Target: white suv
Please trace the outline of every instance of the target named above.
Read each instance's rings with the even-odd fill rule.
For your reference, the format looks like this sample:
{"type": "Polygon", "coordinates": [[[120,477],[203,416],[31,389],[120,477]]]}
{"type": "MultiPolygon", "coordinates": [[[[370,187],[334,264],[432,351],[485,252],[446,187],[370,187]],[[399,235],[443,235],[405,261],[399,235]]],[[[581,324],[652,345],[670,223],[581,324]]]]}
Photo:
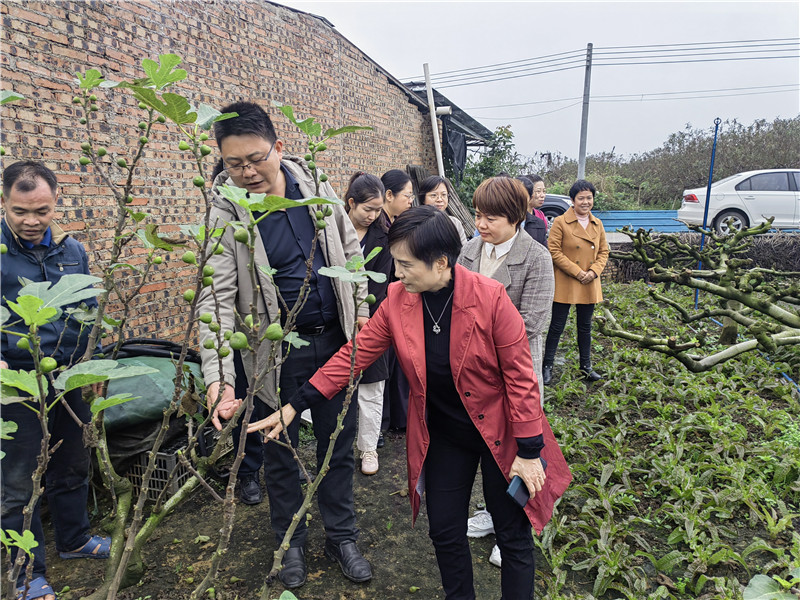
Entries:
{"type": "MultiPolygon", "coordinates": [[[[773,227],[780,229],[800,229],[800,169],[768,169],[770,170],[749,171],[731,176],[712,184],[711,195],[707,224],[722,235],[766,221],[770,217],[774,217],[773,227]]],[[[691,224],[702,225],[706,196],[706,187],[684,190],[681,207],[677,213],[678,220],[691,224]]]]}

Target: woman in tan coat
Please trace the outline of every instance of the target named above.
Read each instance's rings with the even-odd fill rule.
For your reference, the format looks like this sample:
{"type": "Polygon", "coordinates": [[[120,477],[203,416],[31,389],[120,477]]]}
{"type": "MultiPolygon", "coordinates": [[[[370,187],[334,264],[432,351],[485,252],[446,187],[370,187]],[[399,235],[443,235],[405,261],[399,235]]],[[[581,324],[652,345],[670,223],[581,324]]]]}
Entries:
{"type": "Polygon", "coordinates": [[[607,262],[609,251],[603,226],[600,220],[591,214],[596,189],[586,180],[577,180],[568,193],[574,205],[567,212],[554,220],[549,234],[548,245],[553,260],[555,280],[555,290],[551,321],[545,344],[543,363],[543,383],[548,386],[552,381],[553,364],[559,341],[564,329],[571,305],[576,305],[577,338],[580,357],[580,370],[589,381],[596,381],[602,378],[591,366],[591,324],[594,305],[603,300],[600,276],[607,262]]]}

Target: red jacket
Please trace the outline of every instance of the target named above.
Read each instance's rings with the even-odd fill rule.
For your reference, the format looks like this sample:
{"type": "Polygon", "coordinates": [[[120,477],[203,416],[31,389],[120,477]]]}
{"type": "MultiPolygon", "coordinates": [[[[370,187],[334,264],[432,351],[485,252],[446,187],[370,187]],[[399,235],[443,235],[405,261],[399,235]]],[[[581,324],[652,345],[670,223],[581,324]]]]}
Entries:
{"type": "MultiPolygon", "coordinates": [[[[522,318],[508,297],[502,284],[456,265],[451,325],[450,360],[455,386],[470,417],[490,449],[500,469],[507,476],[517,452],[516,437],[529,437],[544,434],[545,449],[541,453],[548,463],[546,486],[525,508],[532,525],[539,533],[551,517],[553,504],[563,493],[571,480],[571,474],[540,407],[538,383],[534,374],[528,342],[522,318]]],[[[407,425],[407,450],[409,495],[415,520],[418,513],[424,484],[423,466],[430,440],[426,422],[426,370],[421,295],[406,292],[400,281],[389,285],[387,298],[357,336],[356,373],[364,369],[393,343],[402,369],[409,381],[410,391],[407,425]]],[[[348,343],[311,378],[310,383],[325,397],[330,398],[347,385],[349,379],[351,343],[348,343]]]]}

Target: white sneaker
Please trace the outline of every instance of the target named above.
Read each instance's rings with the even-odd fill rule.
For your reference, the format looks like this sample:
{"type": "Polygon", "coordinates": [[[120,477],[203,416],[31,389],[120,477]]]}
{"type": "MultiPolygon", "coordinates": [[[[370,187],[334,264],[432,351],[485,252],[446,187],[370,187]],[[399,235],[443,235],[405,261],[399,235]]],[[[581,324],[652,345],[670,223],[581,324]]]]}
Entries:
{"type": "Polygon", "coordinates": [[[501,554],[498,546],[495,544],[492,550],[488,559],[491,564],[501,568],[501,554]]]}
{"type": "Polygon", "coordinates": [[[474,516],[467,520],[467,536],[475,538],[486,536],[495,532],[491,515],[486,509],[482,509],[475,512],[474,516]]]}
{"type": "Polygon", "coordinates": [[[361,453],[361,472],[366,475],[374,475],[379,469],[378,455],[376,451],[366,451],[361,453]]]}

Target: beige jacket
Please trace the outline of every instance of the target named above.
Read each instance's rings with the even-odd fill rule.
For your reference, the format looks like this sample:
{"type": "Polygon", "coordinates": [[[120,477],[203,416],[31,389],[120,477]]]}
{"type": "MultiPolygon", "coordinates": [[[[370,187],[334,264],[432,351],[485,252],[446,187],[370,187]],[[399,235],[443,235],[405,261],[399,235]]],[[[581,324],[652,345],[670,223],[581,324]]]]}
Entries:
{"type": "Polygon", "coordinates": [[[554,302],[569,304],[596,304],[603,300],[600,276],[608,260],[609,250],[603,225],[598,218],[590,213],[590,222],[585,231],[578,221],[575,211],[571,208],[554,220],[548,238],[548,246],[553,260],[555,280],[555,289],[554,302]],[[581,270],[594,272],[597,276],[589,285],[581,284],[576,278],[581,270]]]}
{"type": "MultiPolygon", "coordinates": [[[[231,223],[247,221],[246,211],[241,207],[223,198],[217,191],[217,186],[228,182],[227,174],[223,173],[214,181],[214,195],[210,224],[225,228],[222,238],[223,254],[210,256],[208,263],[215,268],[214,287],[219,305],[221,330],[245,330],[242,319],[249,314],[254,292],[248,270],[249,254],[246,246],[233,239],[235,227],[231,223]]],[[[350,257],[362,255],[357,234],[343,207],[333,205],[333,215],[325,218],[328,227],[317,231],[318,247],[328,266],[344,265],[350,257]]],[[[280,305],[276,290],[269,276],[259,268],[269,269],[270,265],[258,228],[255,228],[255,256],[257,284],[260,289],[257,299],[259,318],[264,328],[277,318],[280,305]]],[[[351,338],[355,321],[355,307],[352,284],[333,278],[333,290],[337,297],[339,320],[347,339],[351,338]]],[[[206,384],[221,380],[217,350],[201,348],[206,339],[216,339],[216,335],[209,330],[207,325],[200,323],[199,330],[203,373],[206,384]]],[[[282,163],[297,181],[305,198],[314,196],[313,178],[302,159],[285,155],[282,163]]],[[[263,401],[273,408],[279,407],[278,390],[279,367],[270,371],[257,395],[263,401]]],[[[215,303],[209,286],[202,290],[198,304],[198,314],[209,312],[215,315],[215,303]]],[[[221,360],[225,383],[236,384],[232,354],[221,360]]],[[[269,369],[268,361],[271,344],[266,340],[260,347],[258,362],[259,370],[269,369]]],[[[253,380],[252,358],[246,349],[242,354],[245,371],[249,381],[253,380]]],[[[328,182],[321,184],[320,195],[324,197],[337,197],[328,182]]],[[[369,317],[368,304],[360,304],[358,316],[369,317]]],[[[367,296],[366,285],[362,285],[358,296],[361,301],[367,296]]],[[[316,206],[308,206],[309,218],[315,219],[316,206]]]]}

